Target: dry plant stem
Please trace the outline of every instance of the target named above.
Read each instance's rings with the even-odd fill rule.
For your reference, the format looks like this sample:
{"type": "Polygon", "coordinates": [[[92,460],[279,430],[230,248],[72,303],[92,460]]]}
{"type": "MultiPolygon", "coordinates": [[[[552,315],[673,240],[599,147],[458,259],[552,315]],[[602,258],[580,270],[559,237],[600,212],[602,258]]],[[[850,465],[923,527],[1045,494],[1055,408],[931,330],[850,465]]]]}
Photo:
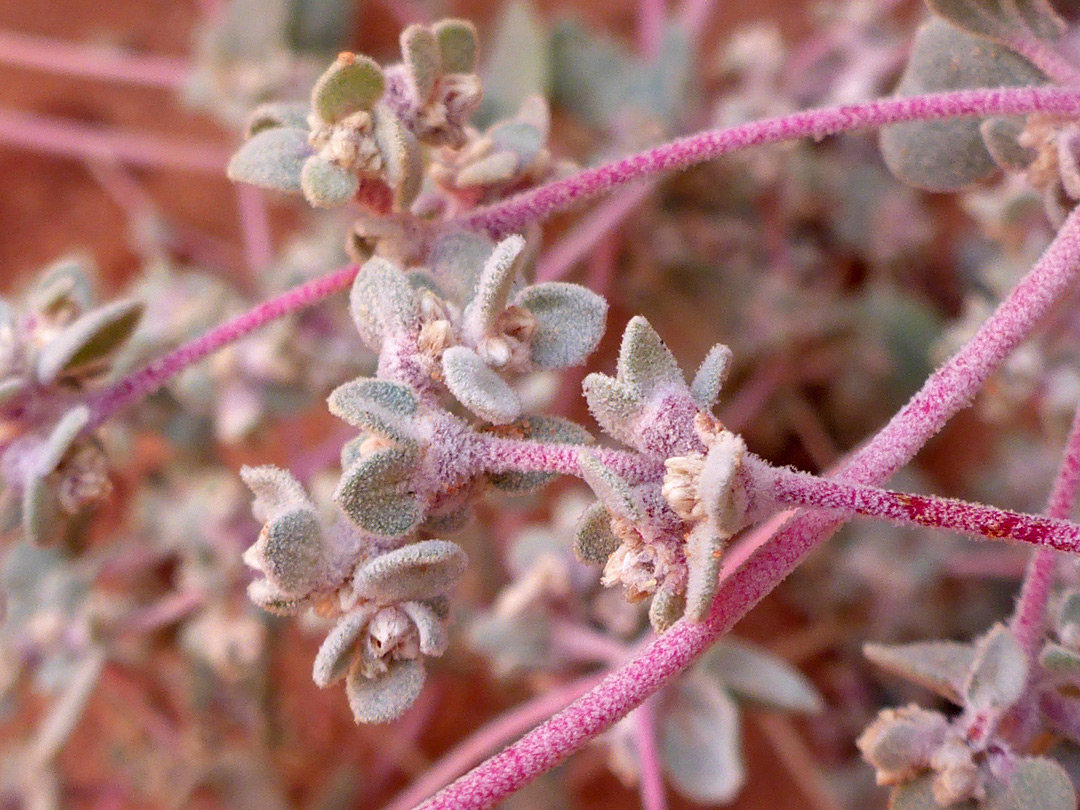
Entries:
{"type": "Polygon", "coordinates": [[[538,696],[505,713],[483,726],[456,746],[424,773],[422,777],[382,809],[384,810],[408,810],[462,773],[484,756],[560,709],[595,685],[602,676],[594,675],[581,678],[538,696]]]}
{"type": "Polygon", "coordinates": [[[485,231],[498,238],[522,229],[527,224],[539,221],[574,204],[639,179],[689,167],[747,147],[808,137],[817,139],[846,131],[910,121],[975,116],[1022,114],[1036,112],[1076,115],[1080,110],[1080,91],[1067,89],[1026,87],[970,90],[882,100],[813,110],[695,134],[604,164],[476,210],[452,223],[457,227],[485,231]]]}
{"type": "Polygon", "coordinates": [[[633,210],[642,203],[655,187],[655,183],[641,183],[619,191],[600,204],[565,234],[559,241],[546,251],[537,266],[536,282],[562,280],[568,276],[576,263],[585,258],[600,242],[620,225],[633,210]]]}
{"type": "Polygon", "coordinates": [[[181,90],[188,81],[189,69],[186,60],[164,56],[132,53],[119,49],[67,42],[9,31],[0,31],[0,63],[77,77],[83,79],[97,79],[164,88],[170,90],[181,90]]]}
{"type": "Polygon", "coordinates": [[[355,266],[350,266],[300,285],[212,329],[205,334],[161,357],[97,393],[88,402],[91,409],[91,418],[86,430],[93,430],[119,411],[151,394],[180,372],[218,350],[246,336],[263,325],[314,304],[349,287],[360,269],[355,266]]]}
{"type": "Polygon", "coordinates": [[[69,158],[114,161],[139,166],[180,169],[188,171],[208,173],[221,177],[230,155],[230,151],[215,145],[185,144],[148,135],[135,135],[102,127],[90,126],[70,121],[62,121],[11,110],[2,110],[0,114],[0,143],[69,158]]]}
{"type": "Polygon", "coordinates": [[[630,718],[634,725],[635,741],[640,767],[640,790],[642,802],[642,810],[666,810],[667,806],[663,776],[662,765],[659,754],[657,737],[658,729],[656,711],[656,696],[654,695],[637,708],[630,718]]]}
{"type": "Polygon", "coordinates": [[[828,480],[788,469],[769,468],[761,477],[772,476],[766,493],[783,505],[813,507],[842,513],[873,517],[904,525],[922,526],[991,539],[1009,540],[1030,543],[1044,548],[1080,553],[1080,525],[1056,518],[1023,514],[958,500],[889,491],[875,487],[828,480]]]}
{"type": "MultiPolygon", "coordinates": [[[[701,624],[680,620],[639,655],[559,713],[422,805],[423,810],[478,810],[488,808],[560,762],[667,684],[790,574],[813,548],[826,539],[843,523],[843,519],[803,510],[747,555],[739,565],[724,569],[719,593],[707,618],[701,624]]],[[[1022,340],[1030,335],[1042,317],[1080,275],[1080,214],[1074,209],[1043,256],[965,346],[929,378],[920,391],[854,457],[840,475],[847,481],[878,484],[896,472],[957,412],[967,406],[986,379],[1022,340]]]]}
{"type": "MultiPolygon", "coordinates": [[[[1056,552],[1041,548],[1032,557],[1024,579],[1017,605],[1012,618],[1011,625],[1022,647],[1029,657],[1035,656],[1043,632],[1047,607],[1057,568],[1058,556],[1056,552]]],[[[1066,448],[1047,505],[1046,514],[1053,518],[1066,519],[1072,514],[1077,494],[1080,489],[1080,408],[1078,408],[1067,439],[1066,448]]]]}

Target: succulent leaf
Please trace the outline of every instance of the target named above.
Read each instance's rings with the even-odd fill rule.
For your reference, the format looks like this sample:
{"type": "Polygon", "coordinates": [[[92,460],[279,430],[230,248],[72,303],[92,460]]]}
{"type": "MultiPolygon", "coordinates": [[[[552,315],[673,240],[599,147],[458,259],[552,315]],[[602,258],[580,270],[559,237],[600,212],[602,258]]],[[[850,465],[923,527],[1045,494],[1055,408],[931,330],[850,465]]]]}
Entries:
{"type": "Polygon", "coordinates": [[[539,368],[554,369],[566,368],[582,364],[595,349],[604,333],[607,309],[607,303],[603,297],[579,285],[562,282],[550,282],[528,287],[517,297],[516,303],[531,312],[536,319],[537,327],[530,346],[531,358],[539,368]]]}
{"type": "Polygon", "coordinates": [[[730,372],[732,363],[732,353],[730,348],[720,343],[712,347],[699,367],[690,387],[691,394],[696,404],[704,411],[709,411],[715,404],[718,398],[722,387],[730,372]]]}
{"type": "Polygon", "coordinates": [[[583,478],[607,509],[612,513],[636,523],[644,519],[644,510],[640,500],[635,494],[630,485],[616,473],[604,464],[591,452],[585,450],[578,452],[578,462],[583,478]]]}
{"type": "Polygon", "coordinates": [[[245,133],[245,139],[249,139],[260,132],[271,128],[284,127],[302,130],[307,129],[310,106],[307,104],[291,102],[273,102],[260,105],[254,110],[248,120],[245,133]]]}
{"type": "Polygon", "coordinates": [[[418,601],[407,601],[402,603],[401,607],[416,627],[419,635],[419,649],[422,654],[430,656],[441,656],[447,649],[449,640],[442,620],[430,606],[418,601]]]}
{"type": "Polygon", "coordinates": [[[391,661],[387,672],[375,679],[366,678],[357,660],[348,673],[345,692],[356,723],[378,724],[391,722],[402,714],[419,696],[425,680],[425,672],[422,664],[413,659],[391,661]]]}
{"type": "Polygon", "coordinates": [[[226,174],[234,182],[242,182],[285,193],[301,193],[301,175],[305,162],[315,153],[308,141],[308,132],[302,129],[282,126],[261,130],[245,142],[229,161],[226,174]]]}
{"type": "Polygon", "coordinates": [[[344,52],[318,79],[312,91],[312,107],[323,121],[333,123],[353,113],[371,109],[383,94],[385,87],[385,78],[381,69],[375,62],[367,57],[344,52]]]}
{"type": "Polygon", "coordinates": [[[457,544],[441,540],[426,540],[410,544],[375,557],[356,570],[353,580],[353,588],[357,594],[383,605],[409,601],[422,601],[444,594],[453,588],[463,575],[468,565],[468,558],[457,544]]]}
{"type": "Polygon", "coordinates": [[[368,346],[376,351],[380,349],[385,338],[405,335],[416,327],[419,317],[419,311],[413,290],[403,272],[389,261],[376,257],[367,261],[357,276],[350,293],[350,311],[361,337],[368,346]]]}
{"type": "Polygon", "coordinates": [[[311,508],[311,504],[301,484],[286,470],[270,465],[255,467],[245,466],[240,469],[240,477],[256,497],[253,512],[257,519],[264,522],[269,522],[282,513],[298,508],[311,508]]]}
{"type": "Polygon", "coordinates": [[[432,26],[438,42],[442,70],[448,73],[471,73],[475,70],[478,46],[476,28],[471,22],[459,19],[445,19],[432,26]]]}
{"type": "Polygon", "coordinates": [[[1075,810],[1077,803],[1076,791],[1069,775],[1061,765],[1051,759],[1039,757],[1025,757],[1020,759],[1003,790],[991,790],[984,804],[984,810],[1075,810]]]}
{"type": "Polygon", "coordinates": [[[463,346],[448,348],[443,354],[442,367],[446,385],[452,395],[474,414],[493,424],[506,424],[520,417],[522,406],[517,394],[496,372],[489,368],[475,351],[463,346]]]}
{"type": "Polygon", "coordinates": [[[340,680],[346,676],[355,653],[355,645],[365,627],[378,608],[373,603],[364,603],[338,620],[319,648],[313,664],[313,681],[319,688],[324,688],[340,680]]]}
{"type": "Polygon", "coordinates": [[[318,155],[313,155],[304,163],[301,173],[301,188],[305,198],[312,206],[322,208],[334,207],[347,202],[355,196],[359,188],[359,179],[354,173],[318,155]]]}
{"type": "Polygon", "coordinates": [[[574,541],[574,553],[581,562],[605,565],[609,556],[620,546],[620,541],[614,534],[611,528],[611,515],[602,503],[594,503],[583,512],[577,524],[574,541]]]}
{"type": "Polygon", "coordinates": [[[393,191],[393,203],[395,210],[405,211],[415,199],[421,188],[423,180],[423,160],[420,147],[416,139],[389,108],[379,103],[373,110],[374,125],[373,130],[376,145],[383,160],[386,180],[393,191]]]}
{"type": "Polygon", "coordinates": [[[380,449],[362,457],[343,474],[334,493],[334,500],[357,526],[370,533],[384,537],[400,537],[413,530],[422,520],[423,514],[419,499],[408,490],[408,479],[413,469],[416,457],[415,451],[399,447],[380,449]]]}
{"type": "Polygon", "coordinates": [[[989,633],[976,643],[975,655],[964,689],[965,705],[976,710],[996,713],[1007,709],[1019,699],[1026,685],[1029,670],[1027,658],[1018,640],[1011,630],[1000,622],[994,626],[989,633]]]}
{"type": "Polygon", "coordinates": [[[50,384],[63,374],[79,372],[83,368],[101,360],[124,343],[135,330],[143,311],[143,305],[136,301],[122,300],[88,311],[69,325],[44,347],[37,360],[36,375],[41,384],[50,384]]]}
{"type": "Polygon", "coordinates": [[[437,80],[442,70],[439,40],[433,30],[425,25],[414,24],[405,28],[400,37],[400,43],[409,82],[415,98],[421,105],[430,99],[434,91],[437,80]]]}
{"type": "Polygon", "coordinates": [[[663,633],[680,618],[682,617],[686,609],[686,595],[667,582],[664,582],[653,597],[650,604],[648,615],[651,626],[656,633],[663,633]]]}
{"type": "Polygon", "coordinates": [[[810,714],[820,713],[824,707],[824,701],[814,685],[796,669],[782,659],[763,649],[744,641],[728,638],[715,645],[703,658],[702,666],[716,677],[725,688],[742,701],[748,701],[772,709],[810,714]]]}
{"type": "Polygon", "coordinates": [[[624,333],[617,362],[617,379],[646,396],[661,388],[671,386],[685,386],[685,382],[674,356],[660,337],[646,319],[636,315],[628,324],[624,333]]]}
{"type": "Polygon", "coordinates": [[[506,307],[511,289],[518,271],[516,264],[525,247],[525,241],[520,235],[511,235],[497,244],[485,262],[473,297],[465,308],[463,315],[466,332],[472,340],[477,341],[491,329],[499,315],[506,307]]]}
{"type": "Polygon", "coordinates": [[[973,662],[975,653],[972,645],[948,641],[933,641],[898,645],[866,644],[862,650],[867,658],[882,669],[920,685],[957,704],[961,702],[961,691],[973,662]]]}

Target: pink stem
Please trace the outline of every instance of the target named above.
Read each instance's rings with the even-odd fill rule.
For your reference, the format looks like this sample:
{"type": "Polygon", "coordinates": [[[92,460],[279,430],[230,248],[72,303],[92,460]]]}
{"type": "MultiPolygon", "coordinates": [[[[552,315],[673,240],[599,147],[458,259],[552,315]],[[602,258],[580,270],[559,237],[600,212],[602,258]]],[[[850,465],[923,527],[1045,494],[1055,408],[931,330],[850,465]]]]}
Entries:
{"type": "Polygon", "coordinates": [[[560,280],[565,278],[576,263],[586,256],[610,233],[615,230],[636,207],[642,203],[655,187],[655,183],[642,183],[621,190],[599,205],[573,227],[555,244],[545,254],[538,264],[536,278],[538,282],[560,280]]]}
{"type": "Polygon", "coordinates": [[[692,45],[697,45],[701,39],[717,0],[684,0],[677,13],[679,23],[692,45]]]}
{"type": "Polygon", "coordinates": [[[632,651],[614,638],[569,621],[558,621],[552,628],[551,642],[562,651],[582,662],[600,662],[613,667],[618,666],[627,660],[632,651]]]}
{"type": "Polygon", "coordinates": [[[241,183],[236,186],[240,222],[246,262],[253,275],[261,272],[272,262],[274,250],[266,199],[261,190],[248,184],[241,183]]]}
{"type": "MultiPolygon", "coordinates": [[[[1025,576],[1011,625],[1022,647],[1030,657],[1035,655],[1044,629],[1047,606],[1054,581],[1059,557],[1053,550],[1040,549],[1033,556],[1025,576]]],[[[1047,505],[1046,514],[1053,518],[1066,519],[1071,515],[1080,485],[1080,408],[1078,408],[1067,440],[1066,447],[1047,505]]]]}
{"type": "MultiPolygon", "coordinates": [[[[720,590],[707,619],[699,624],[680,620],[639,655],[559,713],[422,805],[423,810],[478,810],[488,808],[560,762],[672,680],[790,574],[808,553],[840,527],[844,519],[802,510],[763,542],[755,543],[740,564],[726,567],[721,576],[720,590]]],[[[1074,209],[1043,256],[968,343],[930,378],[908,404],[855,456],[842,473],[845,479],[863,483],[879,483],[903,465],[957,412],[966,407],[987,377],[998,368],[1014,347],[1031,334],[1039,320],[1080,275],[1080,212],[1074,209]]]]}
{"type": "Polygon", "coordinates": [[[459,744],[425,772],[422,778],[408,788],[382,810],[409,810],[456,777],[495,748],[514,738],[536,723],[562,708],[596,684],[601,676],[587,676],[542,694],[496,718],[479,729],[459,744]]]}
{"type": "Polygon", "coordinates": [[[300,285],[212,329],[203,335],[152,361],[139,370],[94,394],[90,399],[91,417],[87,430],[94,429],[119,411],[154,392],[178,373],[216,351],[244,337],[265,324],[312,305],[347,288],[360,270],[355,266],[350,266],[300,285]]]}
{"type": "Polygon", "coordinates": [[[132,53],[118,48],[103,47],[74,42],[66,42],[9,31],[0,31],[0,63],[78,77],[153,86],[174,90],[184,88],[190,71],[186,60],[172,57],[132,53]]]}
{"type": "Polygon", "coordinates": [[[1080,112],[1080,92],[1059,88],[1018,87],[959,91],[873,101],[807,111],[699,133],[589,169],[469,213],[452,224],[458,227],[486,231],[497,238],[522,229],[525,225],[543,219],[577,202],[645,177],[686,168],[750,146],[809,137],[819,139],[836,133],[909,121],[974,116],[1024,114],[1034,112],[1073,114],[1080,112]]]}
{"type": "Polygon", "coordinates": [[[760,463],[760,477],[754,476],[767,490],[767,496],[784,505],[805,506],[880,518],[897,524],[922,526],[993,539],[1027,542],[1044,548],[1077,553],[1080,549],[1080,525],[1051,517],[1023,514],[953,499],[895,492],[870,486],[828,480],[805,473],[771,467],[760,463]]]}
{"type": "Polygon", "coordinates": [[[663,776],[663,769],[657,743],[657,720],[655,708],[656,696],[653,696],[636,709],[630,719],[634,722],[635,740],[641,773],[640,790],[643,810],[666,810],[667,806],[663,776]]]}
{"type": "Polygon", "coordinates": [[[222,176],[230,154],[228,150],[212,145],[198,145],[178,143],[170,139],[126,133],[106,128],[59,120],[11,110],[0,111],[0,143],[69,158],[115,161],[141,166],[173,168],[196,172],[206,172],[222,176]]]}
{"type": "Polygon", "coordinates": [[[633,452],[570,444],[552,443],[497,437],[486,434],[475,434],[483,472],[519,471],[524,472],[552,472],[580,477],[581,473],[578,463],[579,453],[584,449],[596,456],[598,460],[619,474],[637,482],[662,478],[664,474],[664,463],[633,452]]]}
{"type": "Polygon", "coordinates": [[[647,60],[654,60],[659,54],[663,39],[666,12],[665,5],[665,0],[639,0],[637,12],[637,35],[639,52],[647,60]]]}

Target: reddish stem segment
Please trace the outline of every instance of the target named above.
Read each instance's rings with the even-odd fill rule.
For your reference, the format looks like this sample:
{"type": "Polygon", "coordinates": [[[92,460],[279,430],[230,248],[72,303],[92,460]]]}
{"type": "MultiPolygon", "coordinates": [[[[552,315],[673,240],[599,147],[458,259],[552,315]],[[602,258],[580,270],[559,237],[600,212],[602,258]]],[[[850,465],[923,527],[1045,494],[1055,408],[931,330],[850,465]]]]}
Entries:
{"type": "Polygon", "coordinates": [[[641,178],[682,169],[751,146],[810,137],[817,139],[846,131],[910,121],[960,117],[1022,114],[1038,112],[1074,115],[1080,111],[1080,92],[1066,89],[1025,87],[971,90],[874,101],[808,111],[695,134],[581,172],[570,177],[516,195],[506,200],[474,211],[454,223],[459,227],[486,231],[497,238],[522,229],[525,225],[545,218],[569,206],[641,178]]]}
{"type": "Polygon", "coordinates": [[[91,417],[87,430],[95,428],[119,411],[151,394],[180,372],[218,350],[246,336],[267,323],[312,305],[347,288],[360,270],[357,266],[350,266],[296,287],[218,326],[196,339],[153,361],[125,378],[98,392],[90,399],[91,417]]]}
{"type": "MultiPolygon", "coordinates": [[[[611,673],[596,687],[518,741],[422,805],[423,810],[472,810],[489,808],[543,772],[555,766],[671,681],[783,580],[820,543],[834,532],[844,521],[818,512],[800,512],[736,565],[725,569],[717,599],[704,623],[680,621],[621,669],[611,673]]],[[[877,484],[905,464],[957,412],[967,406],[986,379],[1021,341],[1028,337],[1047,311],[1075,281],[1080,271],[1080,213],[1073,211],[1044,255],[974,336],[956,355],[929,378],[920,391],[850,462],[841,475],[848,481],[877,484]]]]}
{"type": "Polygon", "coordinates": [[[640,790],[643,810],[667,810],[667,806],[663,776],[663,769],[657,740],[658,730],[657,716],[655,707],[656,697],[654,696],[637,708],[630,719],[634,722],[636,747],[640,764],[640,790]]]}
{"type": "MultiPolygon", "coordinates": [[[[1033,556],[1025,576],[1016,608],[1011,623],[1012,629],[1029,658],[1035,655],[1044,629],[1047,606],[1057,569],[1058,555],[1053,550],[1040,549],[1033,556]]],[[[1071,515],[1080,485],[1080,408],[1078,408],[1067,440],[1066,447],[1047,505],[1046,514],[1053,518],[1065,519],[1071,515]]]]}

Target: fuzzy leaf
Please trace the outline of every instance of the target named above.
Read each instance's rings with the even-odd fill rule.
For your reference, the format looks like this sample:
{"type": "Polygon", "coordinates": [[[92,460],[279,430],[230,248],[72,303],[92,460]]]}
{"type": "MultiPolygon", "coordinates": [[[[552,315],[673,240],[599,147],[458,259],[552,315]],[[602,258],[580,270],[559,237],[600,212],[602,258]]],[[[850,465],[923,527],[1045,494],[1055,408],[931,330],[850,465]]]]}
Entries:
{"type": "Polygon", "coordinates": [[[485,262],[473,297],[464,310],[463,317],[466,332],[472,340],[477,342],[490,331],[496,319],[506,307],[510,292],[518,271],[516,263],[525,247],[525,241],[520,235],[511,235],[497,244],[485,262]]]}
{"type": "MultiPolygon", "coordinates": [[[[940,19],[932,19],[917,32],[908,66],[897,90],[897,95],[906,96],[941,90],[955,90],[978,87],[1024,86],[1043,83],[1044,76],[1027,61],[1008,49],[961,30],[940,19]]],[[[889,169],[905,183],[931,191],[954,191],[991,176],[997,167],[982,141],[979,118],[959,118],[948,120],[905,123],[883,128],[880,146],[889,169]]]]}
{"type": "Polygon", "coordinates": [[[824,702],[814,685],[796,669],[782,659],[750,643],[727,638],[713,647],[702,660],[702,665],[739,699],[782,711],[816,714],[823,710],[824,702]]]}
{"type": "Polygon", "coordinates": [[[282,127],[304,130],[308,127],[308,114],[311,107],[307,104],[288,102],[273,102],[260,105],[254,110],[248,120],[244,139],[249,139],[260,132],[271,128],[282,127]]]}
{"type": "Polygon", "coordinates": [[[983,122],[980,127],[983,142],[995,163],[1004,170],[1015,173],[1021,173],[1037,156],[1035,150],[1023,146],[1017,141],[1024,128],[1023,120],[1008,118],[992,118],[983,122]]]}
{"type": "Polygon", "coordinates": [[[938,712],[926,710],[914,704],[900,709],[887,709],[881,712],[856,740],[856,744],[864,759],[890,780],[923,770],[946,737],[949,725],[945,716],[938,712]]]}
{"type": "Polygon", "coordinates": [[[620,541],[614,534],[611,528],[611,515],[601,503],[594,503],[583,512],[577,524],[574,541],[574,554],[582,562],[604,565],[609,557],[620,545],[620,541]]]}
{"type": "Polygon", "coordinates": [[[350,293],[350,309],[353,319],[364,342],[372,349],[378,351],[386,338],[404,335],[414,330],[418,324],[419,310],[413,291],[404,273],[391,262],[376,257],[367,261],[356,278],[350,293]]]}
{"type": "Polygon", "coordinates": [[[55,487],[50,486],[43,477],[33,477],[27,482],[22,494],[21,509],[21,525],[27,540],[34,545],[42,545],[50,541],[56,532],[60,509],[55,487]]]}
{"type": "Polygon", "coordinates": [[[1038,757],[1025,757],[1020,759],[1004,790],[991,791],[983,806],[985,810],[1076,810],[1077,798],[1074,786],[1068,774],[1061,765],[1051,759],[1038,757]]]}
{"type": "MultiPolygon", "coordinates": [[[[567,443],[583,445],[591,445],[594,441],[591,435],[575,423],[561,418],[538,415],[528,415],[508,426],[514,436],[546,443],[567,443]]],[[[490,483],[500,491],[510,494],[521,494],[533,491],[549,483],[557,477],[555,473],[510,471],[501,473],[491,473],[487,476],[490,483]]]]}
{"type": "MultiPolygon", "coordinates": [[[[547,135],[546,126],[542,129],[534,124],[524,120],[514,119],[493,125],[484,135],[492,140],[499,152],[512,153],[516,158],[516,167],[528,166],[534,162],[544,148],[547,135]]],[[[531,97],[527,102],[526,114],[534,114],[531,108],[538,105],[529,102],[538,102],[546,113],[546,104],[541,97],[531,97]]]]}
{"type": "Polygon", "coordinates": [[[725,541],[743,528],[746,522],[748,496],[742,484],[740,474],[747,449],[742,437],[724,430],[710,448],[704,462],[697,486],[698,497],[703,504],[709,525],[721,541],[725,541]]]}
{"type": "Polygon", "coordinates": [[[404,211],[412,204],[421,188],[423,180],[423,161],[420,146],[413,135],[387,106],[380,104],[373,109],[374,126],[373,131],[376,144],[384,163],[385,178],[393,191],[393,203],[395,210],[404,211]]]}
{"type": "Polygon", "coordinates": [[[722,565],[722,555],[726,545],[726,539],[718,534],[706,523],[698,523],[687,537],[685,549],[687,564],[687,577],[686,592],[687,616],[691,621],[698,622],[703,621],[708,614],[719,587],[719,576],[722,565]]]}
{"type": "Polygon", "coordinates": [[[1065,22],[1059,17],[1047,0],[927,0],[928,5],[934,13],[967,32],[1005,43],[1016,37],[1024,38],[1028,34],[1044,40],[1058,39],[1066,30],[1065,22]],[[1008,6],[1013,6],[1019,17],[1015,23],[1011,15],[1008,6]]]}
{"type": "Polygon", "coordinates": [[[663,341],[646,319],[636,315],[628,324],[624,333],[617,362],[617,379],[646,396],[661,388],[671,386],[685,386],[685,381],[674,357],[663,341]]]}
{"type": "Polygon", "coordinates": [[[979,711],[998,712],[1003,711],[1015,703],[1022,694],[1027,681],[1028,665],[1026,656],[1014,634],[1003,624],[998,623],[989,633],[977,642],[975,649],[975,657],[964,688],[965,706],[979,711]]]}
{"type": "Polygon", "coordinates": [[[86,405],[79,405],[65,412],[57,422],[46,441],[34,465],[33,474],[44,477],[55,471],[79,435],[90,421],[90,410],[86,405]]]}
{"type": "Polygon", "coordinates": [[[951,804],[946,809],[935,801],[933,791],[933,784],[934,780],[932,776],[926,776],[897,786],[890,795],[889,802],[889,810],[979,810],[979,805],[974,801],[967,801],[951,804]]]}
{"type": "Polygon", "coordinates": [[[71,307],[77,312],[87,311],[93,304],[94,294],[89,276],[92,271],[92,265],[87,257],[76,255],[62,258],[52,263],[40,273],[29,294],[30,310],[49,316],[56,308],[71,307]]]}
{"type": "Polygon", "coordinates": [[[308,602],[304,599],[288,597],[279,591],[265,579],[256,579],[247,586],[247,594],[252,603],[267,612],[277,615],[294,615],[304,608],[308,602]]]}
{"type": "Polygon", "coordinates": [[[416,443],[410,434],[408,420],[415,413],[418,403],[411,389],[405,385],[387,380],[359,379],[340,386],[331,393],[328,399],[329,410],[332,414],[365,432],[384,437],[402,446],[415,447],[416,443]]]}
{"type": "Polygon", "coordinates": [[[350,670],[346,682],[346,692],[351,710],[357,723],[388,723],[399,717],[415,700],[421,692],[425,678],[425,672],[421,663],[415,660],[396,660],[390,662],[388,671],[377,679],[368,679],[364,675],[357,661],[350,670]]]}
{"type": "Polygon", "coordinates": [[[604,505],[612,514],[623,517],[634,522],[640,522],[644,517],[644,511],[640,500],[626,481],[596,458],[591,452],[582,451],[578,453],[578,463],[583,478],[604,505]]]}
{"type": "Polygon", "coordinates": [[[422,105],[430,99],[441,71],[441,59],[439,42],[433,30],[425,25],[413,24],[404,29],[400,37],[401,48],[409,82],[415,98],[422,105]]]}
{"type": "Polygon", "coordinates": [[[665,581],[653,597],[649,607],[648,618],[655,633],[663,633],[684,614],[686,607],[686,599],[684,594],[671,587],[665,581]]]}
{"type": "Polygon", "coordinates": [[[313,665],[313,681],[319,688],[324,688],[345,677],[356,652],[355,644],[367,624],[378,608],[373,603],[363,603],[356,609],[347,614],[338,621],[320,646],[313,665]]]}
{"type": "Polygon", "coordinates": [[[479,275],[479,268],[482,268],[494,249],[495,244],[485,236],[467,231],[450,230],[435,238],[429,259],[429,265],[440,286],[448,291],[451,298],[462,300],[471,299],[475,294],[475,288],[479,275]]]}
{"type": "Polygon", "coordinates": [[[535,94],[546,95],[550,80],[550,60],[547,31],[532,5],[521,0],[514,0],[503,6],[491,43],[490,50],[483,71],[484,100],[479,116],[485,124],[512,116],[526,99],[535,94]]]}
{"type": "Polygon", "coordinates": [[[972,645],[948,641],[934,641],[899,645],[866,644],[862,650],[870,661],[889,672],[918,684],[957,704],[961,702],[960,693],[974,659],[974,650],[972,645]]]}
{"type": "Polygon", "coordinates": [[[37,360],[36,375],[41,384],[50,384],[64,373],[76,373],[88,365],[100,361],[126,341],[135,329],[143,312],[143,304],[130,300],[121,300],[89,311],[70,324],[44,347],[37,360]]]}
{"type": "Polygon", "coordinates": [[[466,74],[475,71],[477,52],[477,34],[475,26],[469,21],[458,19],[445,19],[436,23],[433,28],[439,46],[442,69],[444,72],[466,74]]]}
{"type": "Polygon", "coordinates": [[[343,204],[355,196],[359,188],[359,179],[354,173],[325,159],[318,155],[313,155],[304,163],[301,173],[301,188],[305,198],[313,207],[328,208],[343,204]]]}
{"type": "Polygon", "coordinates": [[[1070,682],[1080,684],[1080,653],[1058,644],[1050,642],[1043,647],[1039,657],[1039,662],[1042,667],[1055,676],[1066,679],[1070,682]]]}
{"type": "Polygon", "coordinates": [[[252,549],[268,579],[286,595],[304,596],[311,592],[321,581],[325,572],[325,563],[321,526],[317,515],[310,508],[300,508],[277,515],[267,524],[258,541],[252,549]]]}
{"type": "Polygon", "coordinates": [[[607,309],[607,303],[603,297],[579,285],[562,282],[550,282],[528,287],[517,297],[516,303],[531,312],[537,320],[537,328],[530,347],[531,357],[536,366],[547,369],[560,369],[582,364],[595,349],[604,333],[607,309]]]}
{"type": "Polygon", "coordinates": [[[518,395],[497,373],[490,369],[474,351],[464,346],[448,348],[443,354],[442,367],[447,388],[459,402],[479,417],[494,424],[505,424],[519,418],[522,406],[518,395]]]}
{"type": "Polygon", "coordinates": [[[507,151],[496,152],[469,164],[457,172],[454,178],[454,187],[461,189],[476,188],[496,185],[512,180],[520,168],[520,160],[514,153],[507,151]]]}
{"type": "Polygon", "coordinates": [[[258,521],[268,522],[284,512],[303,507],[313,508],[301,484],[287,471],[271,465],[257,467],[243,466],[240,471],[240,477],[256,497],[253,512],[258,521]]]}
{"type": "Polygon", "coordinates": [[[730,372],[732,363],[732,353],[730,348],[721,344],[717,344],[709,351],[696,373],[690,388],[691,394],[696,404],[704,411],[709,411],[717,401],[722,387],[730,372]]]}
{"type": "Polygon", "coordinates": [[[232,157],[227,168],[227,177],[234,182],[244,182],[260,187],[288,193],[299,193],[301,189],[301,175],[304,164],[315,152],[308,142],[307,130],[289,127],[275,127],[260,131],[244,143],[232,157]]]}
{"type": "Polygon", "coordinates": [[[685,796],[700,803],[713,804],[730,802],[745,781],[745,768],[742,757],[739,712],[734,700],[712,680],[693,672],[671,688],[674,693],[673,699],[660,723],[660,740],[663,765],[677,791],[685,796]]]}
{"type": "Polygon", "coordinates": [[[381,605],[424,600],[444,594],[453,588],[463,575],[468,565],[468,558],[457,544],[441,540],[424,540],[404,546],[373,558],[357,569],[353,579],[354,592],[381,605]]]}
{"type": "Polygon", "coordinates": [[[633,445],[638,438],[632,422],[644,406],[641,396],[632,387],[604,374],[592,373],[584,378],[582,385],[584,394],[590,411],[604,431],[613,438],[625,444],[633,445]]]}
{"type": "Polygon", "coordinates": [[[350,53],[341,53],[337,59],[318,79],[312,91],[312,107],[322,120],[331,123],[358,111],[371,109],[384,93],[385,79],[381,68],[372,60],[367,57],[350,53]]]}
{"type": "Polygon", "coordinates": [[[355,524],[366,531],[384,537],[400,537],[413,530],[423,518],[422,508],[417,497],[408,491],[407,484],[415,463],[415,453],[401,447],[380,449],[360,458],[354,465],[344,472],[334,493],[334,500],[355,524]]]}
{"type": "Polygon", "coordinates": [[[419,635],[419,649],[422,654],[430,656],[441,656],[446,650],[449,642],[443,622],[437,614],[429,606],[418,601],[407,601],[402,603],[401,607],[416,627],[419,635]]]}

